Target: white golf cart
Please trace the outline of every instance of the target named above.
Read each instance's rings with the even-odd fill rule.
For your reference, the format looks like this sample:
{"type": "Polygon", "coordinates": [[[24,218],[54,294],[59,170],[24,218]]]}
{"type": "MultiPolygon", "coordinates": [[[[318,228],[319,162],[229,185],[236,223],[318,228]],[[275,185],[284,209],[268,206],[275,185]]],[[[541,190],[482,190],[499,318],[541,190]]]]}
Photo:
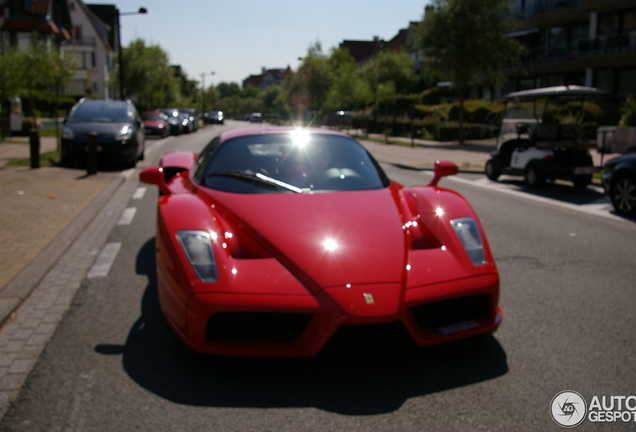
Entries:
{"type": "Polygon", "coordinates": [[[584,138],[582,125],[583,103],[587,100],[606,94],[601,90],[591,87],[575,86],[557,86],[510,93],[505,97],[506,103],[496,149],[492,154],[485,167],[486,176],[492,180],[497,180],[501,174],[524,176],[527,184],[532,187],[540,187],[547,180],[563,179],[572,181],[575,187],[583,188],[590,184],[595,170],[589,148],[595,147],[597,141],[584,138]]]}

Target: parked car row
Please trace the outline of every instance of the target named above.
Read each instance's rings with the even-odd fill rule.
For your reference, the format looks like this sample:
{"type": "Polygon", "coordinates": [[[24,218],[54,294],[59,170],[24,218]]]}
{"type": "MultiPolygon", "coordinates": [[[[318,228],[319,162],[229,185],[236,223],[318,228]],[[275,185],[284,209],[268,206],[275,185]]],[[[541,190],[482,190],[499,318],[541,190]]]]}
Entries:
{"type": "Polygon", "coordinates": [[[144,158],[145,137],[151,135],[163,138],[168,136],[198,131],[198,115],[194,108],[160,108],[153,111],[145,111],[140,115],[135,106],[131,101],[81,99],[71,110],[64,124],[61,145],[61,164],[68,166],[86,164],[90,133],[97,133],[97,144],[96,148],[99,163],[122,163],[129,166],[134,166],[136,162],[144,158]]]}
{"type": "Polygon", "coordinates": [[[170,135],[179,135],[185,133],[190,133],[198,130],[198,120],[196,111],[192,108],[159,108],[153,112],[156,113],[160,113],[164,115],[170,135]]]}
{"type": "Polygon", "coordinates": [[[224,115],[223,111],[215,110],[211,110],[213,111],[206,112],[203,114],[202,119],[205,124],[224,124],[224,115]]]}

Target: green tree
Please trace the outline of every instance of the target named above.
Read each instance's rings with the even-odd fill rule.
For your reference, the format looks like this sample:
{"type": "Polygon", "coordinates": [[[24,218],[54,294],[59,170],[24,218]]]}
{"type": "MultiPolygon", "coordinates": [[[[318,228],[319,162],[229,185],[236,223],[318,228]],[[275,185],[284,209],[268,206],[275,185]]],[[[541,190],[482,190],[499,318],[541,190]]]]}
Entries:
{"type": "MultiPolygon", "coordinates": [[[[122,52],[123,64],[124,85],[126,96],[134,98],[138,109],[147,110],[159,107],[173,106],[181,104],[180,89],[181,82],[175,75],[174,69],[170,66],[168,54],[158,45],[147,45],[143,39],[133,40],[122,52]]],[[[119,72],[113,75],[114,84],[118,86],[119,72]]]]}
{"type": "Polygon", "coordinates": [[[364,79],[355,61],[347,50],[339,48],[332,51],[329,61],[333,72],[334,77],[326,97],[326,107],[332,110],[352,110],[357,109],[371,102],[372,97],[368,83],[364,79]]]}
{"type": "Polygon", "coordinates": [[[507,35],[517,27],[517,23],[509,15],[510,0],[434,0],[434,5],[427,7],[423,22],[418,31],[418,43],[425,55],[425,67],[430,77],[453,81],[460,104],[459,122],[460,126],[460,142],[463,142],[463,117],[465,96],[470,82],[481,81],[484,73],[494,85],[505,83],[504,67],[519,62],[523,51],[522,46],[514,39],[507,35]]]}
{"type": "Polygon", "coordinates": [[[26,111],[33,120],[34,125],[37,121],[35,105],[36,95],[43,99],[52,97],[53,92],[48,89],[59,87],[69,82],[75,71],[75,60],[70,56],[62,56],[57,46],[40,40],[34,32],[30,47],[26,50],[17,52],[19,63],[18,68],[15,72],[19,77],[20,93],[27,96],[29,102],[26,107],[26,111]]]}
{"type": "Polygon", "coordinates": [[[216,87],[216,89],[219,94],[220,99],[226,98],[232,96],[239,96],[242,92],[240,87],[237,83],[233,82],[229,83],[225,82],[220,82],[216,87]]]}
{"type": "Polygon", "coordinates": [[[317,42],[307,50],[308,52],[297,72],[288,77],[285,81],[284,86],[289,104],[295,112],[299,122],[300,122],[307,112],[311,112],[311,121],[319,117],[324,108],[328,93],[333,81],[333,73],[328,57],[322,52],[321,43],[317,42]]]}
{"type": "MultiPolygon", "coordinates": [[[[10,49],[0,56],[0,115],[8,115],[9,111],[9,100],[19,93],[22,87],[22,75],[19,71],[21,67],[21,56],[17,49],[10,49]],[[8,108],[5,110],[5,106],[8,108]]],[[[0,128],[0,135],[2,137],[5,132],[4,128],[0,128]]]]}
{"type": "Polygon", "coordinates": [[[216,104],[219,99],[219,94],[214,86],[210,86],[204,90],[203,95],[203,103],[202,105],[206,111],[209,109],[216,109],[216,104]]]}
{"type": "Polygon", "coordinates": [[[391,107],[392,115],[395,124],[397,114],[395,103],[398,95],[408,93],[413,82],[414,82],[415,74],[413,62],[405,51],[383,50],[363,67],[361,72],[369,87],[374,107],[374,116],[377,116],[378,111],[381,106],[391,107]]]}

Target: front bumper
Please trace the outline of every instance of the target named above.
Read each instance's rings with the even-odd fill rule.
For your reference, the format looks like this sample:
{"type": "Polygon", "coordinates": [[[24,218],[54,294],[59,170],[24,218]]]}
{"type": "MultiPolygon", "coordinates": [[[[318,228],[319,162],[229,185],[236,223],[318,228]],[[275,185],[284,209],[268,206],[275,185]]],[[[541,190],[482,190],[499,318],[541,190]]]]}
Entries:
{"type": "MultiPolygon", "coordinates": [[[[97,147],[98,161],[103,162],[113,162],[117,163],[122,162],[124,163],[133,160],[136,156],[138,149],[137,143],[132,139],[120,141],[102,141],[98,142],[97,147]]],[[[61,160],[85,163],[88,152],[88,142],[62,139],[61,144],[61,160]]]]}
{"type": "Polygon", "coordinates": [[[182,328],[165,315],[171,326],[186,345],[197,351],[218,355],[307,357],[316,355],[321,349],[385,345],[404,341],[422,347],[492,332],[497,329],[503,317],[503,311],[498,306],[499,280],[497,275],[484,275],[404,290],[404,300],[399,306],[396,313],[380,316],[352,316],[336,304],[325,290],[315,295],[252,295],[229,293],[193,294],[187,302],[185,324],[182,328]]]}

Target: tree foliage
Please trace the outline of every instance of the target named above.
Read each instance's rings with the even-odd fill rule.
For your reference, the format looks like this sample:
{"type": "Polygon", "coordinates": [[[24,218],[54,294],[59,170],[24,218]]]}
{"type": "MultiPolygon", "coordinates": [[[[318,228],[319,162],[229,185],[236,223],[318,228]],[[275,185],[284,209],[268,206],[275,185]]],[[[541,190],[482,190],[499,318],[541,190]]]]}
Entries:
{"type": "Polygon", "coordinates": [[[520,43],[507,35],[516,28],[517,24],[510,16],[508,11],[510,4],[510,0],[434,0],[433,5],[428,7],[418,33],[419,44],[425,55],[425,67],[429,76],[453,82],[462,107],[468,85],[474,81],[482,81],[482,74],[486,75],[494,85],[505,82],[504,67],[518,62],[523,52],[520,43]]]}
{"type": "Polygon", "coordinates": [[[19,95],[27,98],[28,102],[25,106],[27,113],[36,121],[36,112],[34,104],[34,98],[37,94],[40,98],[51,99],[55,98],[56,91],[61,86],[70,82],[75,71],[75,60],[70,56],[64,56],[56,45],[40,40],[35,33],[27,50],[10,49],[2,55],[2,62],[0,62],[0,100],[4,102],[15,95],[19,95]]]}
{"type": "Polygon", "coordinates": [[[335,110],[351,110],[363,107],[371,101],[372,97],[369,85],[364,79],[355,61],[347,50],[341,48],[333,50],[329,59],[329,63],[333,74],[333,80],[326,97],[325,104],[328,109],[335,110]]]}
{"type": "MultiPolygon", "coordinates": [[[[169,106],[182,106],[182,99],[181,94],[183,81],[176,77],[174,69],[170,66],[168,54],[158,45],[147,45],[143,39],[138,39],[133,41],[122,50],[124,87],[126,96],[133,98],[138,109],[145,110],[169,106]]],[[[113,75],[114,84],[119,86],[119,71],[113,75]]]]}
{"type": "Polygon", "coordinates": [[[413,64],[408,54],[404,51],[385,50],[381,52],[362,68],[361,72],[367,83],[370,89],[373,102],[376,107],[381,103],[385,103],[393,101],[398,94],[407,94],[415,77],[415,73],[413,64]]]}

